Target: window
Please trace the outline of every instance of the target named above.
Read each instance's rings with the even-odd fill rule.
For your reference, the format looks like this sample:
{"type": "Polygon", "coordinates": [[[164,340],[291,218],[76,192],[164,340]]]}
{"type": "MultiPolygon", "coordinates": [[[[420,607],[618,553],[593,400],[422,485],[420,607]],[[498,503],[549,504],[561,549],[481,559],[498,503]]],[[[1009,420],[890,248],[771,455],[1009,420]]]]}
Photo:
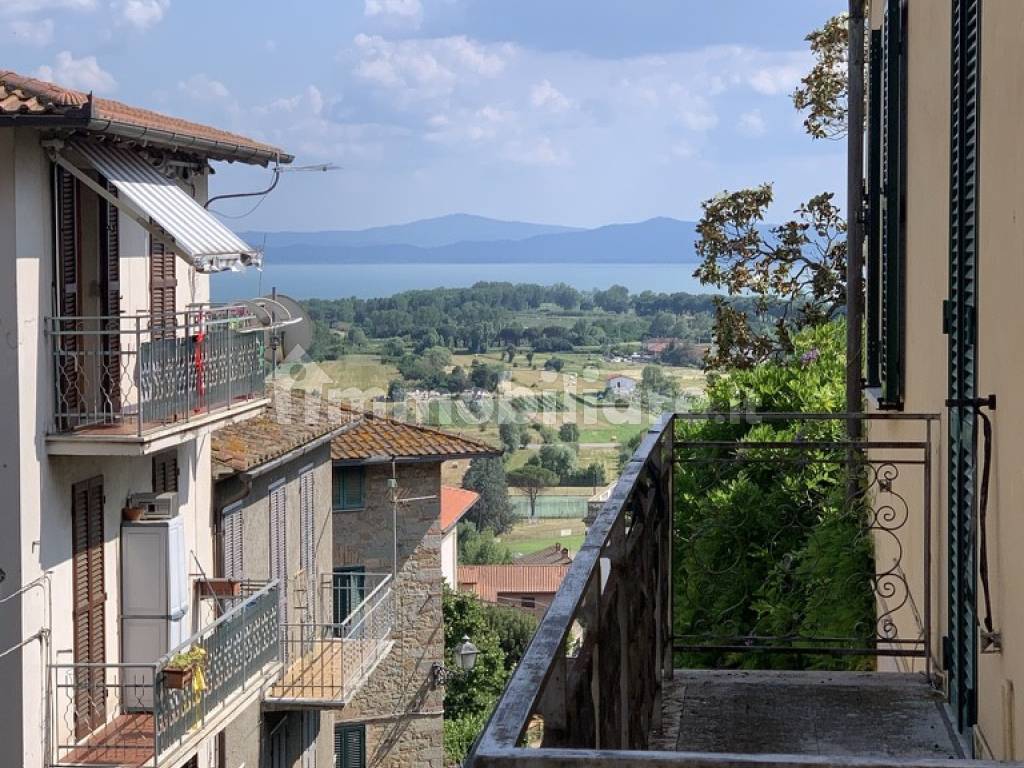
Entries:
{"type": "Polygon", "coordinates": [[[342,510],[353,510],[365,508],[365,471],[363,467],[335,467],[333,471],[332,506],[335,511],[342,510]]]}
{"type": "Polygon", "coordinates": [[[335,768],[366,768],[366,730],[365,725],[340,723],[335,725],[335,768]]]}
{"type": "Polygon", "coordinates": [[[320,712],[309,710],[303,710],[302,715],[303,751],[301,764],[303,768],[316,768],[316,742],[319,735],[320,723],[320,712]]]}
{"type": "Polygon", "coordinates": [[[155,493],[170,492],[177,492],[179,488],[178,480],[179,476],[177,456],[177,449],[170,449],[156,454],[152,459],[153,489],[155,493]]]}
{"type": "Polygon", "coordinates": [[[365,570],[363,566],[335,567],[333,574],[333,611],[332,622],[335,627],[335,634],[339,636],[342,632],[341,624],[349,617],[352,612],[365,598],[365,570]]]}
{"type": "Polygon", "coordinates": [[[868,227],[866,326],[867,330],[867,385],[881,389],[880,408],[900,409],[903,402],[905,314],[905,234],[907,131],[907,68],[905,24],[906,9],[904,0],[887,0],[882,29],[871,34],[868,130],[868,227]]]}
{"type": "Polygon", "coordinates": [[[222,576],[229,579],[240,580],[244,579],[244,557],[243,553],[244,527],[243,507],[242,502],[236,502],[223,509],[221,516],[222,576]]]}
{"type": "Polygon", "coordinates": [[[523,608],[532,609],[536,607],[535,597],[531,595],[523,595],[520,600],[520,606],[523,608]]]}

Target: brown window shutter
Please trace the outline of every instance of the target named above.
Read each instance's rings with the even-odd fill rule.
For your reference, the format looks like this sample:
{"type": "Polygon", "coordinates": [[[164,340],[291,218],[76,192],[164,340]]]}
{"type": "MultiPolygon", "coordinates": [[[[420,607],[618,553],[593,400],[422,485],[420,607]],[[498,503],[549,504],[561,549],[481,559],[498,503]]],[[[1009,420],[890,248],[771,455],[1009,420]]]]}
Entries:
{"type": "MultiPolygon", "coordinates": [[[[62,318],[73,318],[80,315],[79,286],[80,252],[80,224],[77,180],[63,168],[55,165],[56,222],[59,274],[57,278],[59,291],[57,311],[62,318]]],[[[69,422],[72,414],[77,412],[80,406],[78,355],[78,336],[73,333],[65,333],[60,338],[61,354],[58,371],[58,387],[60,399],[58,410],[63,416],[61,427],[66,428],[74,425],[69,422]]],[[[76,330],[76,320],[61,320],[60,330],[71,332],[76,330]]]]}
{"type": "MultiPolygon", "coordinates": [[[[105,663],[105,601],[103,510],[103,477],[96,477],[75,484],[72,488],[72,525],[73,531],[72,550],[74,659],[76,663],[105,663]]],[[[76,669],[75,680],[75,728],[77,737],[84,736],[106,721],[105,669],[76,669]]]]}
{"type": "Polygon", "coordinates": [[[153,491],[157,493],[178,491],[178,465],[176,448],[155,454],[153,458],[153,491]]]}
{"type": "Polygon", "coordinates": [[[162,243],[150,236],[150,277],[151,311],[154,339],[165,338],[173,338],[174,334],[176,301],[176,255],[162,243]]]}
{"type": "MultiPolygon", "coordinates": [[[[100,200],[99,215],[102,314],[108,318],[103,339],[103,357],[102,384],[105,400],[114,413],[120,412],[121,399],[120,318],[120,280],[119,213],[117,207],[108,201],[100,200]]],[[[117,189],[101,177],[100,182],[112,195],[117,196],[117,189]]]]}

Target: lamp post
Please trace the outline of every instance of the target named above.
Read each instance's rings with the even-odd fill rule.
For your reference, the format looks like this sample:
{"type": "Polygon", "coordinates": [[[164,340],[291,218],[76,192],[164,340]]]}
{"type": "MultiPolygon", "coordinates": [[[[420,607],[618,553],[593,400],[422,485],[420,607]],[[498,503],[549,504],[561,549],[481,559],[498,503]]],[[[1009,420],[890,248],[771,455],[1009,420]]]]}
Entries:
{"type": "Polygon", "coordinates": [[[454,655],[457,666],[455,669],[446,667],[440,662],[435,662],[431,669],[432,682],[434,687],[446,687],[451,680],[460,678],[465,676],[474,668],[479,650],[470,640],[468,635],[464,635],[461,643],[454,648],[454,655]]]}

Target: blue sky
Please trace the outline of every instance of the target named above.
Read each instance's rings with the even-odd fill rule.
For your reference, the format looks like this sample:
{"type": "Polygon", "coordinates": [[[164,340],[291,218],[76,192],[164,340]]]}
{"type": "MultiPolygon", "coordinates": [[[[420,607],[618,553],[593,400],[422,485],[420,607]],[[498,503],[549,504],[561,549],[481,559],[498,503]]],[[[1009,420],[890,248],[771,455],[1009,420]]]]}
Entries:
{"type": "MultiPolygon", "coordinates": [[[[697,218],[701,200],[723,190],[774,180],[780,217],[814,193],[844,188],[844,144],[807,138],[788,96],[809,62],[803,35],[846,6],[843,0],[315,0],[0,0],[0,65],[135,104],[209,123],[278,144],[297,155],[297,164],[333,161],[343,168],[330,174],[291,174],[254,213],[228,222],[239,229],[309,229],[360,228],[458,212],[586,227],[663,216],[697,218]]],[[[268,171],[219,164],[212,192],[246,191],[266,184],[268,171]]],[[[225,213],[243,214],[252,207],[249,203],[223,206],[225,213]]]]}

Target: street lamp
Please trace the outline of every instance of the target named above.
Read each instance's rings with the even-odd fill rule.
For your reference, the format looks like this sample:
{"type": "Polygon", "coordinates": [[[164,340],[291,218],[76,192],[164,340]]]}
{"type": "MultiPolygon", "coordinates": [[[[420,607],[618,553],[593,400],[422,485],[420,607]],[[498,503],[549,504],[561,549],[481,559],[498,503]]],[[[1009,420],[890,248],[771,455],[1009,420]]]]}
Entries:
{"type": "Polygon", "coordinates": [[[431,668],[433,687],[445,687],[453,679],[464,677],[474,668],[479,651],[477,647],[470,640],[468,635],[464,635],[461,643],[454,648],[454,655],[457,667],[453,669],[445,667],[441,662],[435,662],[431,668]]]}

